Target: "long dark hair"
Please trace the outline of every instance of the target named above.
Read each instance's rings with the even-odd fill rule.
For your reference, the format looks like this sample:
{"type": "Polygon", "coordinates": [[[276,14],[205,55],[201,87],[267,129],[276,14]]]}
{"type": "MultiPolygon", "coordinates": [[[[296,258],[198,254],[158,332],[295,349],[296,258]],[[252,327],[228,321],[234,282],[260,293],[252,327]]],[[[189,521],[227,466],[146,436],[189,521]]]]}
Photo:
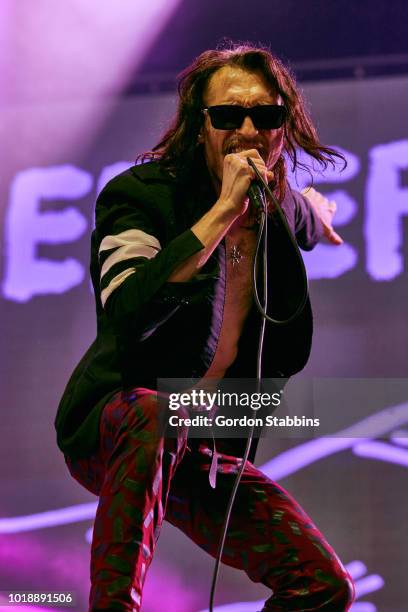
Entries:
{"type": "MultiPolygon", "coordinates": [[[[274,92],[280,95],[288,112],[285,128],[284,150],[291,161],[293,171],[300,167],[308,169],[307,165],[299,160],[298,153],[299,148],[319,162],[323,169],[339,160],[346,164],[344,156],[332,148],[320,143],[314,126],[307,112],[301,95],[296,86],[295,79],[288,69],[268,49],[247,44],[231,44],[226,48],[205,51],[194,60],[180,75],[178,86],[179,99],[177,112],[170,127],[156,146],[151,151],[139,156],[140,162],[158,158],[166,168],[180,176],[191,174],[195,163],[203,156],[202,146],[197,146],[197,138],[203,122],[203,99],[210,79],[217,70],[228,65],[241,68],[246,71],[261,73],[274,92]]],[[[285,159],[282,154],[274,168],[278,196],[283,198],[286,179],[285,159]]]]}

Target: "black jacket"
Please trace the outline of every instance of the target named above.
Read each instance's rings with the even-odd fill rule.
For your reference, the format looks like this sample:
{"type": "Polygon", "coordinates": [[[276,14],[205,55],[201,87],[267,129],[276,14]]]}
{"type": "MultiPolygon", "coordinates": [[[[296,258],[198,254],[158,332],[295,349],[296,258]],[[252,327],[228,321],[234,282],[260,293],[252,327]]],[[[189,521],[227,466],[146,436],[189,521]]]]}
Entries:
{"type": "MultiPolygon", "coordinates": [[[[224,240],[220,243],[199,274],[189,282],[169,283],[165,281],[178,265],[204,247],[190,228],[217,200],[208,175],[204,169],[182,185],[156,161],[131,168],[110,181],[100,194],[96,207],[96,228],[92,235],[91,254],[91,274],[95,294],[97,321],[97,337],[73,372],[61,400],[55,422],[58,444],[63,453],[72,457],[88,456],[97,450],[99,421],[102,408],[116,391],[140,386],[155,389],[159,378],[199,379],[206,373],[214,356],[222,324],[225,291],[226,265],[224,240]],[[102,261],[97,257],[103,238],[125,232],[134,227],[158,240],[161,248],[153,258],[138,257],[119,262],[100,279],[102,261]],[[100,295],[121,272],[129,274],[119,287],[109,295],[103,308],[100,295]]],[[[266,326],[262,375],[267,378],[288,377],[305,367],[310,352],[312,333],[312,316],[309,300],[302,314],[295,322],[283,327],[266,326]]],[[[289,315],[300,298],[301,284],[300,268],[288,239],[280,224],[270,222],[269,227],[269,277],[268,294],[269,314],[281,318],[289,315]]],[[[314,247],[322,232],[321,224],[303,196],[290,190],[289,184],[282,206],[289,225],[301,247],[308,250],[314,247]]],[[[255,378],[257,342],[260,317],[254,306],[247,319],[240,339],[237,358],[226,375],[232,378],[255,378]]]]}

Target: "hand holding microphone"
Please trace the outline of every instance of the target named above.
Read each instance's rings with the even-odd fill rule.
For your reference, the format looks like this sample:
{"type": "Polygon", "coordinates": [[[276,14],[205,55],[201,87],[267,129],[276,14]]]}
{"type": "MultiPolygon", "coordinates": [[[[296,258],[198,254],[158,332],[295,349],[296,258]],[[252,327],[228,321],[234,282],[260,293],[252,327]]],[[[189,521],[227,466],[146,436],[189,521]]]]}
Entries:
{"type": "Polygon", "coordinates": [[[257,172],[264,179],[266,183],[273,179],[273,172],[267,169],[265,163],[257,149],[249,149],[226,155],[224,159],[222,181],[220,199],[228,204],[235,212],[239,216],[244,214],[248,207],[248,198],[251,202],[253,207],[257,209],[263,210],[263,192],[262,183],[256,180],[257,172]]]}

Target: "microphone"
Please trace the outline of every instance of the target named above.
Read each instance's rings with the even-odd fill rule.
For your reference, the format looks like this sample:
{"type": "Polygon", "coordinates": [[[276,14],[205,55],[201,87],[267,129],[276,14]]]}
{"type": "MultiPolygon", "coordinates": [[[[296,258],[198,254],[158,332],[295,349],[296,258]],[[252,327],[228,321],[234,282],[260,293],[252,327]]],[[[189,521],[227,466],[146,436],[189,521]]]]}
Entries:
{"type": "Polygon", "coordinates": [[[264,188],[257,180],[252,181],[248,190],[247,194],[254,209],[262,211],[264,210],[264,199],[265,195],[264,188]]]}

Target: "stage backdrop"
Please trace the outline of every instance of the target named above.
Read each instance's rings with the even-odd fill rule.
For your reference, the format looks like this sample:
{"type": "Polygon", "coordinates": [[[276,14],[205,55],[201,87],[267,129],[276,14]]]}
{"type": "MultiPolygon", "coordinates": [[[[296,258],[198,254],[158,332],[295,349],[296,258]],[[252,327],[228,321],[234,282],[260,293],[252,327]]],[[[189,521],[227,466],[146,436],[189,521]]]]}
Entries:
{"type": "MultiPolygon", "coordinates": [[[[2,334],[1,351],[2,393],[0,470],[1,476],[0,521],[0,605],[4,605],[7,591],[73,591],[77,599],[76,610],[85,611],[89,587],[89,538],[97,500],[71,479],[56,445],[53,422],[59,398],[72,369],[95,336],[94,306],[88,275],[89,241],[96,195],[107,180],[130,165],[137,154],[153,146],[174,111],[174,95],[161,95],[32,104],[0,108],[2,160],[0,178],[2,260],[0,281],[2,334]],[[73,130],[81,118],[82,130],[73,130]]],[[[303,377],[404,378],[407,371],[408,326],[406,318],[407,290],[408,140],[408,78],[310,84],[304,92],[324,142],[341,148],[349,163],[344,173],[313,174],[317,188],[338,202],[337,230],[345,239],[341,248],[321,244],[306,258],[315,313],[315,340],[311,359],[303,377]]],[[[397,421],[383,419],[383,411],[376,412],[376,434],[365,440],[352,436],[342,443],[315,440],[312,448],[307,440],[262,440],[257,462],[297,498],[319,526],[356,579],[359,597],[352,610],[363,612],[404,612],[408,605],[406,590],[407,562],[408,450],[406,431],[408,405],[399,404],[397,421]]],[[[171,526],[165,524],[147,581],[144,602],[146,612],[170,611],[195,612],[206,609],[213,562],[171,526]]],[[[268,592],[227,567],[223,571],[217,598],[220,610],[253,612],[268,592]],[[247,607],[238,607],[236,602],[248,602],[247,607]]],[[[303,188],[309,178],[301,173],[290,180],[303,188]]],[[[357,409],[352,421],[357,429],[362,418],[357,409]]]]}

